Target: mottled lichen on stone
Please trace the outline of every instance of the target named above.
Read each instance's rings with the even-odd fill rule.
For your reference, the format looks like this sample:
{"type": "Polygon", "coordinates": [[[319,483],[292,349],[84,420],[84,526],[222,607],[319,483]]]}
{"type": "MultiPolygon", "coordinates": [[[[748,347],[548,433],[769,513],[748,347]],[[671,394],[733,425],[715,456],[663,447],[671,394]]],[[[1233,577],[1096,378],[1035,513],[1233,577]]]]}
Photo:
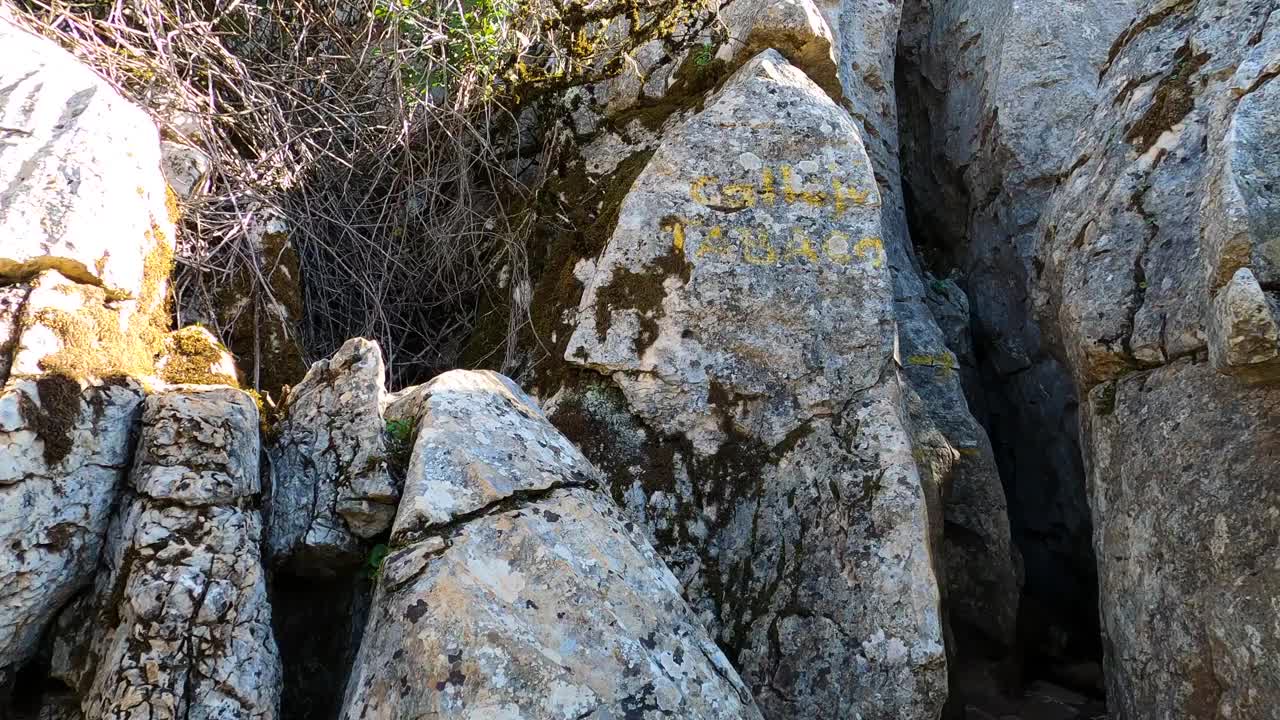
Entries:
{"type": "Polygon", "coordinates": [[[1178,123],[1190,113],[1195,103],[1195,96],[1190,83],[1196,72],[1211,59],[1208,53],[1193,54],[1189,40],[1175,52],[1172,65],[1173,69],[1158,85],[1148,108],[1126,133],[1126,140],[1133,144],[1140,152],[1145,152],[1153,146],[1162,134],[1178,123]]]}
{"type": "Polygon", "coordinates": [[[218,371],[228,353],[226,349],[201,327],[192,326],[169,333],[164,340],[164,361],[160,376],[166,383],[179,384],[224,385],[239,388],[240,384],[238,378],[218,371]]]}
{"type": "Polygon", "coordinates": [[[136,298],[138,312],[132,315],[127,327],[121,329],[119,313],[111,305],[119,301],[100,288],[81,287],[88,301],[74,313],[48,308],[37,311],[26,323],[38,322],[50,328],[61,342],[61,349],[39,360],[39,367],[46,372],[63,374],[73,378],[120,376],[142,378],[154,376],[157,358],[164,349],[164,338],[169,322],[169,300],[164,293],[173,265],[173,250],[165,241],[159,228],[154,227],[145,235],[152,248],[144,260],[142,280],[136,298]],[[101,293],[100,300],[92,296],[101,293]]]}

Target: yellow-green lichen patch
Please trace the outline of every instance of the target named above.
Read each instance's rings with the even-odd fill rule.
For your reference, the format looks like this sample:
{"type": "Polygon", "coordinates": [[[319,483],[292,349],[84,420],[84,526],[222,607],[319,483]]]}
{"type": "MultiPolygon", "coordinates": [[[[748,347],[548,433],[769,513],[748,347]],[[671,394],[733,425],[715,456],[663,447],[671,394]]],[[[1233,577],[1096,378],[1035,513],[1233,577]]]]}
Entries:
{"type": "Polygon", "coordinates": [[[229,372],[230,354],[207,330],[194,325],[168,334],[165,340],[165,350],[159,366],[161,379],[168,383],[177,384],[224,385],[240,388],[239,379],[229,372]]]}
{"type": "Polygon", "coordinates": [[[78,379],[117,376],[140,378],[155,376],[155,359],[164,349],[164,338],[169,322],[167,282],[173,266],[173,251],[164,241],[156,242],[144,262],[142,280],[136,300],[126,304],[116,294],[102,288],[86,285],[67,286],[64,291],[79,295],[80,307],[74,311],[47,308],[36,311],[25,323],[45,325],[59,338],[60,350],[41,359],[38,364],[43,371],[78,379]]]}
{"type": "Polygon", "coordinates": [[[179,199],[172,187],[166,184],[165,189],[165,194],[166,210],[169,222],[176,226],[181,218],[181,212],[179,199]]]}

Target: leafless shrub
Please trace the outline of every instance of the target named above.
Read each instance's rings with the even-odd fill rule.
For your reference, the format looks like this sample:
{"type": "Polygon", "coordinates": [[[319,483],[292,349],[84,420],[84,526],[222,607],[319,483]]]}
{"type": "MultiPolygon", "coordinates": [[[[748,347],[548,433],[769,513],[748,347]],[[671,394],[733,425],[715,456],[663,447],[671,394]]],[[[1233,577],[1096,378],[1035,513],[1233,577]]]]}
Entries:
{"type": "MultiPolygon", "coordinates": [[[[517,131],[516,113],[538,96],[619,73],[635,46],[670,32],[701,0],[20,0],[27,25],[62,42],[121,91],[151,111],[165,135],[200,149],[213,160],[205,188],[185,202],[175,290],[182,299],[212,306],[229,287],[242,299],[235,313],[249,313],[254,327],[281,306],[269,278],[278,259],[266,256],[253,225],[270,214],[284,218],[301,261],[305,310],[299,342],[310,358],[327,354],[349,336],[369,336],[382,342],[397,385],[455,365],[482,291],[510,293],[507,341],[496,350],[510,360],[527,301],[524,258],[530,223],[521,213],[531,189],[519,176],[530,155],[529,136],[517,131]],[[627,33],[607,32],[612,22],[627,22],[627,33]]],[[[241,317],[223,317],[213,329],[225,338],[241,317]]]]}

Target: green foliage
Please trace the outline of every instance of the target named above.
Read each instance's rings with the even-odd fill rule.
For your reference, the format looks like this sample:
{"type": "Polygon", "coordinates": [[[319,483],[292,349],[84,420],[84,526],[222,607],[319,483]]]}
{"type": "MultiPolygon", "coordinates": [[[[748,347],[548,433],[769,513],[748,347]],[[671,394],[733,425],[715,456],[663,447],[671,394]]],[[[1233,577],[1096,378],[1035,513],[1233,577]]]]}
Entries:
{"type": "Polygon", "coordinates": [[[711,43],[703,43],[694,50],[693,61],[696,67],[703,68],[709,65],[714,57],[711,43]]]}
{"type": "Polygon", "coordinates": [[[389,552],[389,547],[385,544],[376,544],[370,551],[365,564],[364,571],[367,578],[375,583],[379,580],[383,564],[389,552]]]}
{"type": "Polygon", "coordinates": [[[385,432],[387,442],[388,462],[392,469],[402,474],[408,465],[415,436],[415,423],[410,420],[392,420],[387,422],[385,432]]]}
{"type": "Polygon", "coordinates": [[[496,93],[501,65],[513,48],[513,26],[518,0],[476,0],[466,3],[440,3],[433,0],[375,0],[373,16],[377,19],[393,23],[398,31],[402,47],[419,48],[443,48],[443,52],[425,52],[406,58],[399,68],[408,101],[425,100],[433,90],[449,90],[453,82],[465,76],[474,78],[488,100],[496,93]],[[443,43],[432,42],[443,35],[443,43]]]}

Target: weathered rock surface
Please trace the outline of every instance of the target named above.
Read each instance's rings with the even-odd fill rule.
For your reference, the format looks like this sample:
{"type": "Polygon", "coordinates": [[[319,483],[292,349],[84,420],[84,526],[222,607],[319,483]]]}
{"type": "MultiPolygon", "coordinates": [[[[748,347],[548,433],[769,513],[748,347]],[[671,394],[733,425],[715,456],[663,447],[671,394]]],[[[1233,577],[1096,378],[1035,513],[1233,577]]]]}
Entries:
{"type": "Polygon", "coordinates": [[[759,718],[749,693],[680,596],[678,584],[636,527],[597,491],[598,473],[578,450],[552,427],[539,408],[510,381],[496,374],[455,371],[438,377],[405,402],[417,403],[419,432],[391,542],[396,548],[383,564],[367,632],[348,686],[343,717],[374,719],[437,715],[460,718],[759,718]]]}
{"type": "MultiPolygon", "coordinates": [[[[848,0],[824,4],[822,9],[835,36],[838,75],[851,116],[860,125],[882,200],[880,211],[887,263],[893,282],[894,315],[904,376],[922,403],[910,428],[917,446],[932,446],[939,435],[944,445],[921,465],[925,487],[941,497],[942,517],[935,520],[942,532],[940,579],[951,628],[978,634],[977,644],[1006,649],[1013,641],[1021,581],[1021,561],[1011,544],[1006,500],[987,434],[970,411],[959,369],[976,364],[947,343],[954,339],[945,334],[933,309],[953,301],[939,297],[938,282],[931,278],[915,252],[907,220],[901,174],[896,77],[899,32],[905,5],[875,0],[848,0]]],[[[948,292],[961,297],[960,287],[950,287],[948,292]]]]}
{"type": "Polygon", "coordinates": [[[1266,332],[1258,293],[1269,286],[1268,244],[1274,239],[1273,210],[1280,199],[1276,165],[1268,162],[1278,143],[1274,119],[1280,103],[1273,80],[1280,72],[1280,16],[1270,2],[1235,0],[1222,3],[1140,2],[1136,19],[1114,41],[1100,75],[1099,103],[1080,134],[1079,158],[1055,192],[1038,227],[1036,306],[1053,331],[1077,383],[1090,394],[1083,421],[1100,579],[1110,708],[1122,717],[1280,717],[1280,691],[1275,664],[1280,633],[1275,621],[1280,595],[1273,558],[1280,545],[1280,513],[1273,481],[1276,390],[1267,384],[1256,388],[1223,373],[1249,367],[1266,332]]]}
{"type": "Polygon", "coordinates": [[[91,581],[115,493],[129,461],[129,440],[142,390],[136,378],[152,375],[167,319],[162,312],[174,236],[160,170],[157,131],[142,111],[128,103],[64,51],[0,18],[0,40],[7,58],[0,70],[0,286],[0,356],[0,535],[0,668],[27,660],[44,625],[71,595],[91,581]]]}
{"type": "Polygon", "coordinates": [[[303,358],[299,327],[303,316],[300,260],[287,220],[274,210],[255,203],[246,209],[241,244],[253,263],[227,276],[220,276],[191,284],[179,299],[176,309],[179,325],[203,324],[216,330],[234,356],[247,385],[280,400],[285,387],[300,382],[309,368],[303,358]]]}
{"type": "Polygon", "coordinates": [[[768,717],[933,717],[945,696],[945,662],[925,496],[912,452],[893,354],[892,296],[881,235],[879,196],[858,130],[846,112],[778,53],[767,50],[741,68],[687,122],[671,128],[631,188],[602,256],[577,268],[586,287],[565,359],[610,377],[566,390],[556,398],[555,420],[609,470],[614,496],[648,527],[695,607],[735,661],[768,717]]]}
{"type": "Polygon", "coordinates": [[[1100,581],[1107,650],[1109,706],[1126,717],[1280,718],[1275,699],[1280,691],[1280,631],[1275,626],[1280,597],[1280,569],[1274,559],[1280,536],[1280,491],[1273,481],[1280,469],[1275,453],[1264,450],[1280,440],[1280,395],[1220,375],[1208,364],[1187,358],[1093,388],[1084,427],[1090,440],[1091,497],[1101,565],[1100,581]]]}
{"type": "Polygon", "coordinates": [[[389,530],[401,494],[388,469],[388,450],[382,413],[385,393],[385,368],[378,344],[360,337],[346,342],[332,358],[315,362],[302,382],[292,390],[283,408],[273,444],[269,448],[272,482],[269,509],[268,545],[272,563],[288,565],[295,573],[324,575],[350,568],[363,560],[367,552],[362,541],[389,530]]]}
{"type": "Polygon", "coordinates": [[[818,6],[811,0],[734,0],[722,3],[718,19],[725,26],[726,40],[716,55],[734,65],[740,65],[764,50],[774,49],[806,74],[836,100],[840,101],[842,90],[838,79],[832,31],[818,6]]]}
{"type": "Polygon", "coordinates": [[[6,19],[0,18],[0,36],[11,59],[0,73],[0,124],[5,149],[0,155],[0,236],[6,239],[0,250],[0,279],[7,283],[31,279],[41,270],[55,269],[73,281],[114,289],[127,294],[137,293],[148,274],[144,261],[155,242],[143,240],[160,232],[171,239],[157,129],[144,112],[124,99],[68,53],[48,41],[25,32],[6,19]]]}
{"type": "Polygon", "coordinates": [[[1078,598],[1095,595],[1094,561],[1077,426],[1077,395],[1069,373],[1051,354],[1035,320],[1030,295],[1036,271],[1033,259],[1037,220],[1056,183],[1078,158],[1074,138],[1098,101],[1097,79],[1111,44],[1133,16],[1130,0],[1100,0],[1082,3],[942,2],[918,0],[906,4],[899,50],[901,65],[898,102],[903,124],[902,162],[911,191],[914,241],[938,265],[954,267],[970,298],[976,348],[983,359],[977,373],[965,380],[971,405],[992,431],[1001,477],[1007,492],[1014,537],[1026,567],[1026,644],[1035,653],[1060,651],[1046,646],[1048,636],[1066,633],[1086,637],[1096,632],[1096,611],[1078,598]]]}
{"type": "Polygon", "coordinates": [[[272,632],[260,548],[262,525],[256,505],[261,490],[258,469],[258,413],[250,396],[232,388],[179,386],[146,398],[137,457],[130,476],[130,494],[112,524],[103,572],[98,577],[92,638],[82,657],[85,665],[69,678],[79,689],[86,718],[198,718],[212,720],[266,719],[278,717],[281,671],[272,632]]]}

